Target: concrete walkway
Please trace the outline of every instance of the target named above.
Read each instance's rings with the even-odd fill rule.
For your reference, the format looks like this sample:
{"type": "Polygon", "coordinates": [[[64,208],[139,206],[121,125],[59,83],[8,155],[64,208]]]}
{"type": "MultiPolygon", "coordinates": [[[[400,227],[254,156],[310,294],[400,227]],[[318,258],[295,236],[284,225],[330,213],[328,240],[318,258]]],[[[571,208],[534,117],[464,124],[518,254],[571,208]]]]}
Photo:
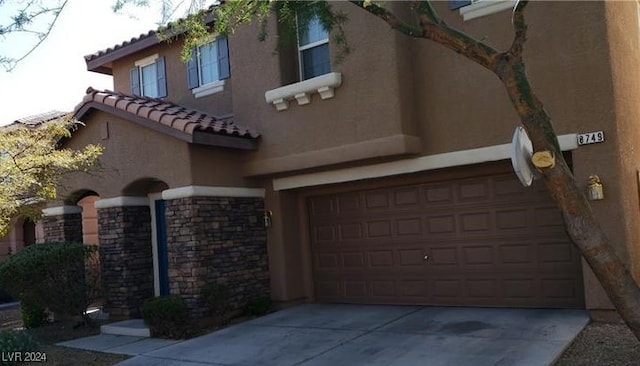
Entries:
{"type": "Polygon", "coordinates": [[[61,343],[72,348],[79,342],[87,349],[87,344],[96,344],[95,350],[139,355],[118,364],[124,366],[271,365],[319,365],[380,366],[384,365],[473,366],[493,365],[546,366],[555,360],[589,321],[587,312],[578,310],[469,308],[398,306],[308,304],[284,310],[212,333],[182,342],[148,339],[146,343],[140,339],[113,338],[101,340],[99,336],[61,343]]]}

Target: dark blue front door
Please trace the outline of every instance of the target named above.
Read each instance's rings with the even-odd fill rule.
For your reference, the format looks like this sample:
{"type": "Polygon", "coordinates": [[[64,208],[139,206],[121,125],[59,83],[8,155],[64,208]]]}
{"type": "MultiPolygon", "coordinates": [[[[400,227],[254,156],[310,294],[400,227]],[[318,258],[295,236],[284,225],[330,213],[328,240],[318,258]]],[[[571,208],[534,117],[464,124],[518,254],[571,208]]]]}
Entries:
{"type": "Polygon", "coordinates": [[[157,241],[158,263],[158,269],[160,292],[160,296],[169,295],[168,261],[166,229],[165,206],[165,200],[156,200],[155,205],[156,235],[157,241]]]}

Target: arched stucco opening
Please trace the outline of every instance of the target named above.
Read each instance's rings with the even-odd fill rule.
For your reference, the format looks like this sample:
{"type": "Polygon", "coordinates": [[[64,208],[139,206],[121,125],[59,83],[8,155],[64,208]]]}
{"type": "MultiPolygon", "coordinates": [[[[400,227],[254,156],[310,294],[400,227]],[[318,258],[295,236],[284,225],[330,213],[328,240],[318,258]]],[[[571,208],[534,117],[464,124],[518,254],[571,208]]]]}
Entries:
{"type": "Polygon", "coordinates": [[[4,237],[0,238],[0,260],[1,260],[19,251],[26,246],[43,241],[42,226],[39,222],[37,223],[28,218],[19,217],[13,220],[9,232],[4,237]]]}
{"type": "Polygon", "coordinates": [[[147,196],[153,193],[159,193],[169,188],[168,184],[161,180],[156,178],[141,178],[129,184],[123,188],[122,193],[123,196],[147,196]]]}
{"type": "MultiPolygon", "coordinates": [[[[65,205],[81,207],[80,222],[77,228],[80,232],[73,237],[81,238],[83,245],[99,246],[99,238],[98,234],[99,228],[97,210],[94,203],[100,199],[100,195],[96,191],[87,189],[82,189],[74,192],[68,196],[64,201],[65,205]]],[[[89,287],[93,291],[90,293],[92,303],[91,306],[101,307],[104,301],[100,295],[101,277],[101,264],[99,251],[95,251],[92,255],[87,258],[85,262],[85,278],[89,287]]]]}
{"type": "Polygon", "coordinates": [[[64,205],[77,206],[82,209],[81,214],[81,232],[82,241],[84,244],[95,245],[99,245],[98,234],[97,212],[94,203],[100,199],[100,195],[95,191],[88,189],[82,189],[72,192],[64,201],[64,205]]]}

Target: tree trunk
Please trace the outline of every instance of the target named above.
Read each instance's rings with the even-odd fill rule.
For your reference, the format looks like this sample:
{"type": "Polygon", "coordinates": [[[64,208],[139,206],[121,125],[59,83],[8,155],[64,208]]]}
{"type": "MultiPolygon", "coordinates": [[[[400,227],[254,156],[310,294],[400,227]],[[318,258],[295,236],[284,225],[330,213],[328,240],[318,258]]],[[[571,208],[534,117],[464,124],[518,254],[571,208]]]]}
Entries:
{"type": "Polygon", "coordinates": [[[636,337],[640,340],[640,289],[625,265],[617,255],[596,219],[586,198],[565,161],[558,144],[556,135],[553,130],[552,123],[542,104],[531,89],[522,60],[505,57],[504,62],[495,72],[503,82],[513,105],[516,110],[527,133],[533,144],[534,151],[549,151],[555,155],[556,163],[554,167],[542,170],[543,180],[551,196],[562,212],[567,230],[573,242],[579,249],[623,319],[636,337]]]}

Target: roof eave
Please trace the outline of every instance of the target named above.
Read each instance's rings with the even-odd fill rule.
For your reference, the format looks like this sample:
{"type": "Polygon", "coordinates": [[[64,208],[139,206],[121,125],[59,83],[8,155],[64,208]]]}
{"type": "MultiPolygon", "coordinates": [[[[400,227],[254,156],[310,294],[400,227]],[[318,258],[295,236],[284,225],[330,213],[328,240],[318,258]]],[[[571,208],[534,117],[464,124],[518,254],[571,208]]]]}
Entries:
{"type": "Polygon", "coordinates": [[[97,56],[89,60],[85,58],[88,70],[91,71],[111,75],[112,73],[111,67],[107,66],[106,65],[116,60],[141,51],[145,49],[159,44],[161,41],[155,33],[143,38],[132,42],[99,56],[97,56]]]}
{"type": "Polygon", "coordinates": [[[96,102],[88,102],[76,109],[74,116],[77,120],[81,120],[93,109],[102,111],[151,129],[189,143],[211,146],[244,150],[257,150],[258,146],[256,139],[237,136],[230,136],[220,135],[198,131],[194,131],[193,135],[147,119],[117,108],[96,102]]]}

